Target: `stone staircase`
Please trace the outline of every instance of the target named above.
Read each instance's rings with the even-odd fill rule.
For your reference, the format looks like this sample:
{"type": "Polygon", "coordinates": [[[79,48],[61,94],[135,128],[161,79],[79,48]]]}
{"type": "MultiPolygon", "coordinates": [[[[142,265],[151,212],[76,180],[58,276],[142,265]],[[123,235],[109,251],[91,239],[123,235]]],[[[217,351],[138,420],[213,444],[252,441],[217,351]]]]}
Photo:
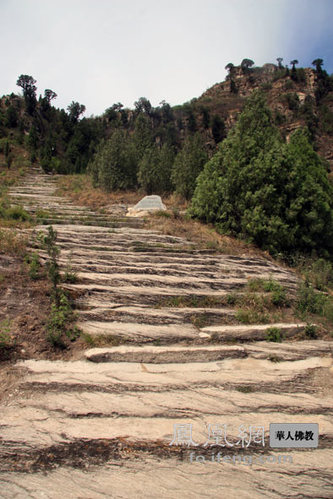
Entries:
{"type": "Polygon", "coordinates": [[[332,342],[320,340],[298,340],[305,324],[282,319],[272,324],[241,324],[237,319],[234,295],[247,294],[249,278],[275,279],[293,295],[298,282],[294,273],[264,258],[221,254],[208,250],[198,250],[191,241],[145,229],[141,219],[126,217],[127,206],[111,205],[105,213],[97,213],[54,195],[57,178],[35,170],[21,185],[11,189],[11,199],[42,218],[43,224],[36,230],[45,230],[48,224],[55,225],[61,250],[60,263],[64,269],[69,259],[79,281],[65,286],[77,296],[78,326],[91,343],[104,341],[105,347],[85,350],[70,361],[29,360],[17,363],[11,395],[2,401],[0,423],[0,497],[132,498],[218,497],[243,498],[332,497],[333,389],[332,342]],[[278,449],[269,446],[269,423],[319,423],[319,447],[314,449],[278,449]],[[268,328],[277,327],[289,339],[281,343],[265,342],[268,328]],[[250,428],[264,428],[264,441],[260,444],[249,436],[250,428]],[[240,439],[240,428],[246,429],[248,439],[240,439]],[[217,439],[227,430],[227,443],[217,439]],[[226,459],[222,462],[217,461],[218,451],[226,459]],[[215,427],[215,440],[210,437],[215,427]]]}

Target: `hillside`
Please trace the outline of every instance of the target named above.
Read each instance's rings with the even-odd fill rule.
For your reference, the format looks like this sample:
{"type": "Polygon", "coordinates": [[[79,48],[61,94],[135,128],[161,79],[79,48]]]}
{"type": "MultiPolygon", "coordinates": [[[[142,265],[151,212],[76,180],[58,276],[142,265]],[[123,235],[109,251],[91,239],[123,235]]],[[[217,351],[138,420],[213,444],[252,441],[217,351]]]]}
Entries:
{"type": "MultiPolygon", "coordinates": [[[[270,108],[274,113],[276,123],[287,138],[296,128],[307,126],[312,134],[319,154],[329,162],[331,172],[333,167],[333,87],[327,88],[325,92],[320,93],[321,85],[321,80],[316,70],[309,68],[297,68],[295,77],[284,69],[279,69],[275,64],[266,64],[262,67],[256,68],[245,74],[240,66],[233,68],[232,72],[223,82],[215,84],[205,92],[196,100],[191,101],[199,121],[201,130],[204,130],[203,120],[199,113],[208,112],[210,116],[218,115],[224,120],[227,132],[233,127],[248,97],[256,90],[261,90],[265,95],[270,108]],[[231,82],[234,82],[236,91],[231,91],[231,82]]],[[[207,143],[214,148],[214,140],[210,128],[206,135],[207,143]]]]}
{"type": "MultiPolygon", "coordinates": [[[[307,125],[319,154],[328,161],[331,171],[333,167],[333,86],[332,79],[320,66],[316,69],[306,68],[296,68],[292,70],[272,64],[266,64],[262,67],[252,67],[232,66],[226,80],[215,84],[199,97],[181,105],[172,107],[164,101],[154,108],[146,97],[141,97],[134,104],[134,109],[125,108],[121,103],[112,104],[100,117],[82,118],[85,107],[77,102],[72,102],[66,110],[56,108],[53,104],[56,94],[47,88],[37,101],[36,81],[28,75],[20,75],[26,77],[26,86],[23,90],[23,97],[13,94],[0,98],[0,139],[2,143],[7,139],[26,144],[30,151],[32,160],[39,160],[45,169],[52,168],[61,173],[75,173],[83,172],[96,151],[99,142],[112,136],[116,130],[122,130],[131,135],[138,133],[140,142],[147,141],[160,146],[165,143],[170,145],[178,152],[187,138],[197,132],[202,136],[207,151],[210,157],[215,151],[218,143],[226,137],[227,133],[234,125],[248,97],[256,90],[263,91],[274,114],[276,123],[286,137],[297,128],[307,125]]],[[[5,152],[3,143],[0,152],[5,152]]]]}

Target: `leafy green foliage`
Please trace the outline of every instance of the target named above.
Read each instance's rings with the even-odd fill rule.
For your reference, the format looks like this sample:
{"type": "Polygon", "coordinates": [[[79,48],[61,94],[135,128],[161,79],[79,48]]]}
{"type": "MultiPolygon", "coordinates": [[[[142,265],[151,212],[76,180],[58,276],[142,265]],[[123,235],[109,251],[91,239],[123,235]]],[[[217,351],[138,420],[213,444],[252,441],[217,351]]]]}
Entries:
{"type": "Polygon", "coordinates": [[[200,135],[197,133],[187,138],[181,151],[176,156],[171,178],[175,188],[175,192],[186,199],[190,199],[193,194],[195,187],[197,178],[207,160],[207,154],[205,151],[200,135]]]}
{"type": "Polygon", "coordinates": [[[36,93],[37,87],[35,86],[36,80],[31,76],[22,74],[19,77],[16,84],[23,89],[23,94],[25,101],[28,114],[32,115],[34,112],[37,104],[36,93]]]}
{"type": "Polygon", "coordinates": [[[275,342],[282,342],[282,341],[284,338],[284,336],[280,329],[276,327],[272,327],[267,329],[266,337],[266,341],[275,342]]]}
{"type": "Polygon", "coordinates": [[[50,260],[46,263],[49,278],[52,284],[52,302],[50,316],[47,327],[48,331],[47,340],[55,347],[62,348],[66,348],[65,336],[72,342],[81,334],[77,327],[72,327],[75,318],[70,301],[66,293],[59,285],[61,278],[59,268],[58,258],[60,251],[56,243],[57,239],[57,235],[52,226],[48,226],[48,234],[39,233],[38,238],[42,246],[47,252],[50,260]]]}
{"type": "Polygon", "coordinates": [[[64,335],[71,341],[73,341],[79,337],[80,333],[77,327],[68,327],[74,321],[74,314],[68,298],[64,290],[60,289],[58,292],[58,303],[54,302],[51,307],[51,312],[48,324],[48,334],[47,339],[54,347],[65,348],[64,335]]]}
{"type": "Polygon", "coordinates": [[[324,259],[321,258],[311,263],[311,265],[303,271],[304,274],[308,282],[312,283],[315,288],[322,291],[326,291],[328,287],[333,287],[333,267],[332,263],[324,259]]]}
{"type": "Polygon", "coordinates": [[[327,296],[322,293],[315,290],[308,282],[305,282],[300,285],[298,292],[297,303],[297,309],[303,314],[314,314],[323,315],[326,304],[328,299],[327,296]]]}
{"type": "Polygon", "coordinates": [[[310,339],[315,339],[319,336],[317,334],[317,329],[315,325],[311,324],[307,324],[304,330],[305,336],[310,339]]]}
{"type": "Polygon", "coordinates": [[[166,143],[160,148],[154,146],[147,150],[139,164],[138,177],[139,186],[142,187],[147,194],[151,194],[155,193],[159,194],[172,191],[171,174],[172,169],[175,156],[173,148],[169,147],[166,143]]]}
{"type": "Polygon", "coordinates": [[[292,135],[288,144],[284,143],[273,121],[272,115],[266,104],[263,95],[256,91],[249,100],[237,123],[199,176],[190,211],[192,215],[206,222],[213,222],[220,231],[245,238],[276,255],[292,253],[298,250],[304,252],[318,251],[328,255],[333,245],[333,189],[328,180],[326,169],[323,162],[313,149],[306,131],[298,130],[292,135]]]}
{"type": "Polygon", "coordinates": [[[0,322],[0,359],[3,360],[8,358],[10,350],[15,346],[15,341],[12,337],[10,333],[11,333],[11,323],[9,319],[4,319],[4,320],[0,322]]]}
{"type": "Polygon", "coordinates": [[[40,264],[39,257],[38,253],[32,253],[27,255],[26,255],[24,260],[25,262],[28,266],[29,272],[28,270],[29,276],[32,280],[37,280],[39,277],[40,264]]]}
{"type": "Polygon", "coordinates": [[[218,115],[214,115],[212,121],[212,133],[215,143],[217,144],[223,140],[225,138],[226,134],[225,127],[225,123],[223,119],[218,115]]]}
{"type": "Polygon", "coordinates": [[[60,281],[60,273],[59,269],[58,258],[60,251],[56,244],[57,237],[57,233],[52,226],[49,226],[47,235],[39,232],[38,239],[42,246],[42,248],[46,250],[49,257],[49,259],[46,265],[48,273],[48,276],[52,284],[53,290],[54,298],[57,303],[58,299],[58,289],[57,287],[60,281]]]}
{"type": "Polygon", "coordinates": [[[88,167],[88,172],[92,175],[95,186],[99,186],[108,191],[119,189],[126,189],[135,187],[137,183],[137,172],[138,154],[133,141],[127,136],[126,132],[120,130],[116,130],[108,141],[101,143],[95,155],[93,160],[88,167]]]}

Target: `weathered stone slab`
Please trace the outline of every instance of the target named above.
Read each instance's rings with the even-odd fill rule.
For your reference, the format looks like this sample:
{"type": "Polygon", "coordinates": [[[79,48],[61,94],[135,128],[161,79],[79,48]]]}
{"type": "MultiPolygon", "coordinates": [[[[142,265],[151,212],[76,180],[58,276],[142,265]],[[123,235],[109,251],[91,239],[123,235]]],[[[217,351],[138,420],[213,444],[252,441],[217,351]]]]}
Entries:
{"type": "Polygon", "coordinates": [[[144,216],[151,212],[156,211],[165,211],[166,208],[162,201],[161,197],[157,195],[149,195],[151,196],[146,196],[138,202],[135,206],[128,209],[127,216],[132,216],[137,217],[144,216]]]}

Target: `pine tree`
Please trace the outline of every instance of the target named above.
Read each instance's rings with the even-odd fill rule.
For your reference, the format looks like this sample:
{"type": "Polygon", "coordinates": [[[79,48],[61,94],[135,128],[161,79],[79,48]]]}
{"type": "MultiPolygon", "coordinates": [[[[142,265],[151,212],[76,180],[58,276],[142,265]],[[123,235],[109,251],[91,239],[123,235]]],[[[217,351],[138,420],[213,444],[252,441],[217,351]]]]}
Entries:
{"type": "Polygon", "coordinates": [[[236,125],[222,143],[217,153],[205,166],[198,178],[197,185],[192,201],[191,214],[207,222],[213,222],[222,232],[243,237],[274,254],[280,253],[287,254],[299,251],[308,252],[315,250],[328,254],[333,244],[333,188],[329,182],[323,162],[313,149],[307,132],[300,130],[293,134],[288,145],[283,141],[278,130],[273,123],[272,115],[261,93],[255,93],[249,100],[236,125]]]}
{"type": "Polygon", "coordinates": [[[171,179],[175,186],[175,192],[186,199],[190,199],[192,196],[195,188],[196,180],[204,165],[207,160],[207,154],[204,149],[201,136],[197,133],[187,138],[181,151],[177,154],[172,172],[171,179]]]}

